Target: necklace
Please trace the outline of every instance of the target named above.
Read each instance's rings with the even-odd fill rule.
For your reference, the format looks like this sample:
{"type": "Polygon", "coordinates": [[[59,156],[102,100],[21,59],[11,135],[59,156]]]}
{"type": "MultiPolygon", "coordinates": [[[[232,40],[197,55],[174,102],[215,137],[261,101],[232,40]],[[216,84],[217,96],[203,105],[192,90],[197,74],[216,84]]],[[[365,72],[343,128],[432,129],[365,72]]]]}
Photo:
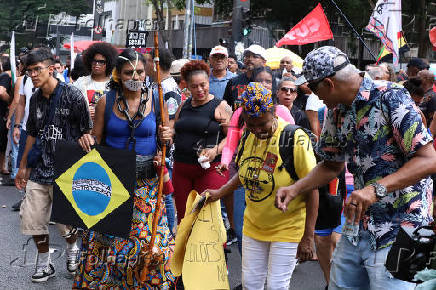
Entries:
{"type": "Polygon", "coordinates": [[[123,114],[126,118],[129,126],[131,130],[130,131],[130,135],[127,141],[126,148],[128,148],[129,144],[133,142],[133,148],[135,148],[136,143],[136,139],[134,135],[136,130],[142,123],[144,119],[144,114],[146,109],[146,105],[149,99],[149,93],[144,90],[141,91],[140,103],[137,112],[131,117],[129,113],[130,110],[129,105],[125,97],[124,97],[120,91],[117,99],[116,99],[118,111],[123,114]],[[122,109],[121,102],[124,106],[124,109],[122,109]],[[147,96],[144,100],[144,93],[147,96]],[[139,117],[137,121],[136,119],[139,117]]]}

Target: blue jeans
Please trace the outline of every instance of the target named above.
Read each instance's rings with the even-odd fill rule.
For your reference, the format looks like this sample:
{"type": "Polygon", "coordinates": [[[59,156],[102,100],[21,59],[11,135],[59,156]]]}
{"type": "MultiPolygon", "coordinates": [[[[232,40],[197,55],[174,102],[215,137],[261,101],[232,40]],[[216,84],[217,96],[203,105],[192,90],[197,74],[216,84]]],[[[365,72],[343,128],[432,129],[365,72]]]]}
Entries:
{"type": "Polygon", "coordinates": [[[27,131],[23,129],[21,129],[19,145],[18,153],[16,163],[16,167],[18,168],[20,167],[20,163],[25,149],[27,137],[27,131]]]}
{"type": "MultiPolygon", "coordinates": [[[[173,196],[172,192],[171,194],[165,195],[165,204],[167,216],[168,226],[170,230],[170,231],[174,235],[173,230],[175,223],[175,209],[172,197],[173,196]]],[[[169,163],[168,161],[166,162],[170,178],[172,179],[172,168],[168,167],[169,163]]]]}
{"type": "Polygon", "coordinates": [[[235,190],[233,194],[233,198],[234,208],[233,207],[234,213],[234,220],[235,232],[238,242],[238,248],[241,255],[242,251],[242,235],[243,225],[245,206],[246,208],[245,199],[245,192],[244,188],[241,186],[236,190],[235,190]]]}
{"type": "Polygon", "coordinates": [[[398,289],[406,290],[415,288],[415,284],[396,279],[389,273],[384,265],[389,251],[390,247],[385,248],[374,251],[370,249],[370,239],[369,232],[364,230],[360,230],[359,235],[359,242],[357,246],[353,246],[349,241],[346,236],[343,235],[333,254],[331,266],[329,290],[334,289],[349,289],[358,290],[369,289],[373,290],[398,289]]]}
{"type": "Polygon", "coordinates": [[[11,179],[15,179],[15,177],[18,172],[19,167],[15,166],[17,165],[17,160],[19,148],[19,144],[17,144],[14,142],[13,135],[15,120],[15,114],[11,119],[11,127],[8,132],[11,144],[11,166],[12,170],[11,175],[11,179]]]}

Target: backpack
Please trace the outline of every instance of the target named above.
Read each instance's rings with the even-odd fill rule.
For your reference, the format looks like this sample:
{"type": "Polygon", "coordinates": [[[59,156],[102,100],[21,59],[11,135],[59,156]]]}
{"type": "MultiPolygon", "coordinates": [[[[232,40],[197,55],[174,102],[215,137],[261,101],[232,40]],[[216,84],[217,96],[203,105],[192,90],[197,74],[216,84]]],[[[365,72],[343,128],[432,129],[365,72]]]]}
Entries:
{"type": "MultiPolygon", "coordinates": [[[[284,167],[290,175],[293,180],[296,181],[300,178],[295,170],[294,163],[293,149],[294,143],[294,137],[296,129],[301,129],[308,135],[313,147],[314,147],[316,143],[316,139],[312,132],[300,126],[292,124],[287,124],[283,130],[280,135],[279,142],[279,153],[281,157],[283,162],[279,168],[281,171],[284,167]]],[[[244,150],[245,143],[250,133],[245,129],[240,141],[241,146],[238,152],[235,161],[237,165],[241,157],[244,150]]]]}

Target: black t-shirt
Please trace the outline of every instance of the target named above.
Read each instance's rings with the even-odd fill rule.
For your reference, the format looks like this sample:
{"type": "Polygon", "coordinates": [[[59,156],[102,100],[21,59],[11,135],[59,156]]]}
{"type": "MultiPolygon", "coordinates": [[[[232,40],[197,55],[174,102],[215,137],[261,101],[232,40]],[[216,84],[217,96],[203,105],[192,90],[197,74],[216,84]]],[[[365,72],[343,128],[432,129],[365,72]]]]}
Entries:
{"type": "Polygon", "coordinates": [[[240,106],[241,100],[240,98],[247,86],[252,80],[251,79],[247,77],[246,73],[237,76],[228,81],[227,86],[226,86],[223,98],[229,105],[233,110],[234,111],[240,106]]]}
{"type": "Polygon", "coordinates": [[[311,132],[311,128],[310,123],[307,116],[305,112],[301,110],[297,107],[294,104],[291,109],[290,112],[293,118],[294,118],[295,124],[307,129],[311,132]]]}
{"type": "Polygon", "coordinates": [[[44,97],[40,88],[32,96],[29,103],[29,114],[26,127],[27,129],[27,134],[33,137],[41,139],[42,151],[42,157],[35,168],[31,170],[30,180],[40,184],[53,184],[54,172],[54,160],[55,148],[57,140],[63,140],[76,142],[81,136],[92,128],[92,124],[87,103],[80,90],[75,87],[59,83],[49,98],[44,97]],[[45,123],[50,110],[50,104],[53,100],[56,93],[59,89],[63,90],[58,101],[53,119],[49,124],[45,123]]]}
{"type": "MultiPolygon", "coordinates": [[[[11,98],[12,98],[13,93],[12,90],[12,79],[9,75],[9,74],[5,72],[0,74],[0,86],[4,87],[11,98]]],[[[5,117],[8,110],[8,103],[3,100],[0,100],[0,118],[4,118],[5,117]]]]}

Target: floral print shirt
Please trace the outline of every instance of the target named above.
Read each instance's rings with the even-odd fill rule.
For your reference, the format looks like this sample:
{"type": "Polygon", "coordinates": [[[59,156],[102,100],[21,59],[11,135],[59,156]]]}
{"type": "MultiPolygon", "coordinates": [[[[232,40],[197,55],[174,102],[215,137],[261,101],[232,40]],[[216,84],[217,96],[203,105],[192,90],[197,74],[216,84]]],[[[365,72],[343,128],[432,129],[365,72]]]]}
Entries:
{"type": "MultiPolygon", "coordinates": [[[[365,74],[358,93],[351,106],[339,105],[327,113],[320,140],[317,145],[317,152],[324,160],[340,162],[347,162],[348,169],[354,176],[355,190],[360,189],[397,171],[423,146],[432,141],[432,138],[423,124],[417,108],[406,89],[394,83],[382,81],[374,81],[365,74]]],[[[432,181],[430,177],[426,177],[414,185],[390,193],[384,198],[370,206],[360,226],[365,230],[369,231],[371,238],[371,246],[373,250],[389,246],[392,244],[401,226],[414,228],[432,221],[432,181]]],[[[357,243],[358,237],[351,241],[357,243]]]]}

